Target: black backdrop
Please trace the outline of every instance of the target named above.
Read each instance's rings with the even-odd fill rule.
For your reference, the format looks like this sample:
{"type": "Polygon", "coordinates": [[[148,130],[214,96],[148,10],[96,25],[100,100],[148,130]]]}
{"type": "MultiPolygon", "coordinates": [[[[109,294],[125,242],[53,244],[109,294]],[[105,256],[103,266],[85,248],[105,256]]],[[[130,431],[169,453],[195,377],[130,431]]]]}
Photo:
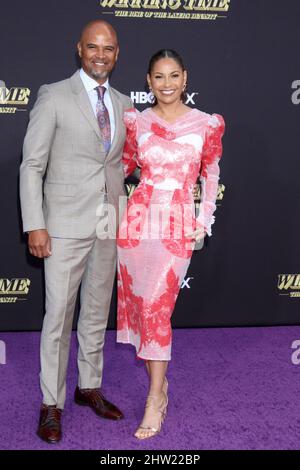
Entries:
{"type": "MultiPolygon", "coordinates": [[[[143,8],[115,5],[104,7],[96,0],[65,0],[45,2],[28,1],[8,1],[1,5],[0,28],[0,79],[7,85],[0,98],[0,186],[1,208],[0,295],[0,330],[24,330],[39,329],[42,323],[44,295],[42,263],[29,256],[26,249],[26,238],[22,235],[18,197],[18,175],[22,146],[29,114],[41,84],[54,82],[70,76],[77,68],[75,46],[82,26],[91,19],[100,18],[110,21],[118,31],[122,53],[110,82],[119,90],[138,99],[137,108],[144,109],[143,97],[145,74],[150,56],[161,47],[172,47],[182,55],[189,73],[188,88],[196,107],[208,112],[223,114],[227,125],[221,169],[220,195],[212,237],[205,242],[204,248],[195,254],[176,306],[173,319],[173,326],[213,326],[300,324],[299,274],[299,174],[300,170],[299,137],[299,61],[298,56],[300,0],[214,0],[196,1],[195,5],[230,4],[227,12],[197,11],[201,13],[220,15],[215,19],[145,18],[145,12],[194,13],[183,8],[185,0],[178,0],[179,8],[170,0],[167,8],[149,8],[150,2],[143,1],[143,8]],[[116,17],[116,11],[143,13],[144,17],[116,17]],[[17,87],[30,89],[29,102],[24,101],[27,90],[12,90],[17,87]]],[[[116,302],[114,293],[109,326],[114,328],[116,302]]]]}

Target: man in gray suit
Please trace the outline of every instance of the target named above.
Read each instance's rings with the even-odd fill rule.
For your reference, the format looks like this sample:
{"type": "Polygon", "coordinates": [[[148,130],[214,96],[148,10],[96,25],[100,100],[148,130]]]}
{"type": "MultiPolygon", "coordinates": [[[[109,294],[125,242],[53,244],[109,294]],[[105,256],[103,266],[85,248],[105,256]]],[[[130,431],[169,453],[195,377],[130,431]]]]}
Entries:
{"type": "Polygon", "coordinates": [[[106,400],[99,389],[102,379],[104,339],[115,273],[116,259],[116,237],[97,237],[97,225],[101,219],[99,208],[107,203],[115,208],[117,217],[119,197],[124,195],[124,177],[121,158],[126,131],[122,120],[124,111],[132,106],[130,99],[109,86],[108,78],[117,60],[119,50],[116,32],[111,25],[103,21],[97,20],[88,24],[83,31],[77,47],[83,67],[69,79],[41,87],[34,107],[30,115],[30,121],[24,143],[23,160],[20,171],[20,192],[24,233],[28,232],[29,251],[34,256],[44,258],[46,291],[46,314],[44,319],[41,340],[41,366],[40,381],[43,397],[38,432],[41,439],[51,443],[61,440],[61,416],[66,396],[66,376],[73,316],[77,293],[81,282],[81,306],[77,331],[79,345],[78,358],[79,379],[75,394],[75,402],[80,405],[89,406],[100,416],[116,420],[123,417],[120,410],[106,400]]]}

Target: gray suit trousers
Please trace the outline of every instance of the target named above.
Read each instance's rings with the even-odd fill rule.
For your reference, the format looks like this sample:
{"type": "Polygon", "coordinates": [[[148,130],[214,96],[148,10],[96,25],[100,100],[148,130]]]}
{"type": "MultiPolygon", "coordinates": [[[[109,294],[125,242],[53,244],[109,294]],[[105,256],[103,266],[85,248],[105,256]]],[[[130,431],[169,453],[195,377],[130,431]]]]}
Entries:
{"type": "Polygon", "coordinates": [[[103,349],[108,318],[116,265],[116,240],[111,239],[101,240],[95,236],[85,239],[73,239],[51,238],[52,246],[52,255],[45,260],[46,304],[46,314],[44,319],[41,340],[41,367],[40,380],[44,403],[48,405],[57,405],[60,409],[64,408],[66,393],[66,377],[75,304],[79,287],[81,282],[80,298],[81,302],[77,333],[79,345],[78,358],[79,380],[78,384],[80,388],[97,388],[101,386],[103,363],[103,349]]]}

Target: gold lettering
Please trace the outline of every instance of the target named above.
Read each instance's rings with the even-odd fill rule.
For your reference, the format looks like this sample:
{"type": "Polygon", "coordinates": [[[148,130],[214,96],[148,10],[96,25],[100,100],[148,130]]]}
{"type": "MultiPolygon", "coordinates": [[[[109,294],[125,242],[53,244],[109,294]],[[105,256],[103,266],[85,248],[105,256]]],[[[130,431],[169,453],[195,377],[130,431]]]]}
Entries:
{"type": "Polygon", "coordinates": [[[6,98],[7,93],[7,89],[4,87],[0,87],[0,103],[4,103],[6,98]]]}
{"type": "Polygon", "coordinates": [[[115,3],[115,7],[118,8],[128,8],[129,0],[116,0],[115,3]]]}
{"type": "Polygon", "coordinates": [[[125,186],[126,188],[126,192],[128,197],[130,197],[132,195],[136,188],[136,185],[132,184],[127,184],[125,186]]]}
{"type": "MultiPolygon", "coordinates": [[[[164,10],[168,9],[173,10],[177,10],[182,9],[191,11],[220,12],[228,12],[230,5],[230,0],[100,0],[100,6],[105,8],[126,9],[164,10]]],[[[191,18],[200,19],[213,19],[217,18],[217,15],[202,15],[196,16],[196,15],[191,18]]],[[[192,17],[179,13],[179,18],[190,18],[192,17]]],[[[116,16],[120,16],[119,13],[116,12],[116,16]]],[[[173,18],[172,14],[170,17],[173,18]]]]}
{"type": "Polygon", "coordinates": [[[181,0],[169,0],[168,5],[170,9],[175,10],[179,9],[181,5],[181,0]]]}
{"type": "Polygon", "coordinates": [[[100,2],[100,6],[109,8],[116,7],[120,8],[125,7],[125,8],[128,7],[128,0],[101,0],[100,2]]]}
{"type": "Polygon", "coordinates": [[[287,274],[282,274],[278,276],[278,287],[280,290],[284,289],[286,290],[291,288],[298,289],[300,288],[300,275],[291,274],[285,275],[287,274]]]}
{"type": "Polygon", "coordinates": [[[15,113],[17,110],[17,108],[13,107],[0,107],[0,114],[15,114],[15,113]]]}
{"type": "Polygon", "coordinates": [[[17,303],[15,302],[19,299],[16,297],[0,297],[0,303],[17,303]]]}
{"type": "Polygon", "coordinates": [[[31,282],[29,279],[20,279],[16,278],[11,280],[7,279],[0,279],[0,294],[6,294],[23,295],[28,293],[31,282]]]}
{"type": "Polygon", "coordinates": [[[184,0],[184,4],[183,7],[185,10],[206,11],[222,11],[226,12],[229,10],[230,4],[230,0],[184,0]]]}
{"type": "Polygon", "coordinates": [[[132,0],[130,4],[131,8],[141,8],[141,0],[132,0]]]}
{"type": "Polygon", "coordinates": [[[27,105],[29,100],[30,93],[30,89],[26,88],[15,87],[10,89],[2,88],[0,90],[0,104],[13,105],[27,105]]]}
{"type": "Polygon", "coordinates": [[[160,0],[143,0],[143,2],[142,7],[146,9],[159,9],[160,7],[164,9],[167,7],[167,1],[165,0],[163,0],[161,6],[160,4],[160,0]]]}

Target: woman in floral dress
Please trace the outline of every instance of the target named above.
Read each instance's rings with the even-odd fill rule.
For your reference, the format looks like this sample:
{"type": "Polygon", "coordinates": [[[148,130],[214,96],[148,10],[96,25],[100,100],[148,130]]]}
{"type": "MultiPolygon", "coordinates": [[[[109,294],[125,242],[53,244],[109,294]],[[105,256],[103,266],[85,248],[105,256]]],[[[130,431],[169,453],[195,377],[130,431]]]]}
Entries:
{"type": "Polygon", "coordinates": [[[224,132],[224,121],[221,115],[211,115],[196,109],[191,109],[183,103],[188,74],[179,55],[174,50],[161,50],[151,58],[147,78],[149,86],[155,98],[154,106],[140,113],[134,109],[128,110],[123,117],[128,131],[123,156],[123,161],[126,177],[137,167],[141,168],[140,182],[130,199],[119,228],[118,239],[118,313],[117,342],[134,344],[139,358],[144,359],[150,380],[150,386],[143,419],[135,434],[138,439],[150,438],[159,432],[165,416],[168,402],[166,373],[168,362],[171,358],[171,317],[180,288],[190,263],[195,241],[211,235],[211,226],[214,221],[219,175],[219,162],[222,152],[221,138],[224,132]],[[201,200],[199,217],[195,218],[193,188],[199,175],[201,183],[201,200]]]}

